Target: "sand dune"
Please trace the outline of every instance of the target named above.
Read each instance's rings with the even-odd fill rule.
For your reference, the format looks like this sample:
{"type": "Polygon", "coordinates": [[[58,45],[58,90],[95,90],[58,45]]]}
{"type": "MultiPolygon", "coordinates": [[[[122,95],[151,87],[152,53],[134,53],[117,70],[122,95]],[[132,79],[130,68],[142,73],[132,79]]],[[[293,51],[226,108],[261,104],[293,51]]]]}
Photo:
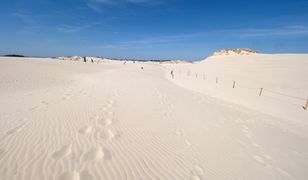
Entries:
{"type": "Polygon", "coordinates": [[[307,126],[308,112],[301,107],[305,102],[269,94],[266,89],[301,97],[307,97],[308,84],[307,73],[308,66],[307,55],[250,55],[248,56],[218,56],[196,64],[165,64],[129,62],[125,63],[109,61],[101,64],[97,64],[49,59],[19,58],[0,58],[0,180],[96,180],[177,179],[205,180],[210,179],[292,179],[305,180],[308,176],[308,141],[307,126]],[[253,88],[265,87],[263,96],[256,95],[259,90],[239,89],[240,85],[253,88]],[[232,88],[233,79],[239,83],[236,89],[232,88]],[[171,79],[170,70],[174,70],[175,78],[171,79]],[[219,86],[214,82],[219,76],[219,86]],[[202,80],[204,72],[207,80],[202,80]]]}
{"type": "MultiPolygon", "coordinates": [[[[290,123],[294,122],[293,125],[300,125],[300,127],[305,127],[302,134],[306,135],[306,127],[308,127],[307,114],[303,109],[308,99],[308,55],[293,54],[279,54],[273,55],[257,54],[251,55],[229,55],[213,56],[195,64],[183,64],[176,66],[170,66],[167,68],[175,70],[176,76],[173,82],[183,87],[234,103],[264,113],[274,116],[282,120],[286,123],[290,123]],[[262,87],[262,96],[259,95],[262,87]]],[[[298,132],[298,129],[293,130],[298,132]]],[[[285,128],[290,129],[290,127],[285,128]]]]}

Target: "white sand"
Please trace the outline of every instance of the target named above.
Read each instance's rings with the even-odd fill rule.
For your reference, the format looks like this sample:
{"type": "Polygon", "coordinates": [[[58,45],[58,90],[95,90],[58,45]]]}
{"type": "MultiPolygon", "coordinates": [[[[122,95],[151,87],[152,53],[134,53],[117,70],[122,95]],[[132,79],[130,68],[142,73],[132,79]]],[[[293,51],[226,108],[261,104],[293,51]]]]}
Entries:
{"type": "Polygon", "coordinates": [[[128,63],[109,61],[99,64],[47,59],[21,58],[0,58],[0,180],[6,180],[139,180],[158,179],[167,180],[190,179],[199,180],[232,179],[236,180],[261,179],[291,179],[308,180],[308,112],[302,108],[308,95],[308,55],[250,55],[248,56],[223,56],[213,57],[206,61],[194,64],[160,65],[153,63],[128,63]],[[293,98],[271,93],[268,90],[298,97],[293,98]],[[171,79],[169,69],[174,69],[176,79],[171,79]],[[258,93],[260,87],[264,88],[263,96],[259,97],[258,93]],[[233,79],[237,81],[236,89],[232,88],[233,79]],[[217,75],[219,83],[214,83],[217,75]],[[191,76],[186,76],[189,69],[191,76]],[[206,73],[204,81],[202,73],[206,73]],[[194,73],[198,73],[197,79],[194,73]]]}

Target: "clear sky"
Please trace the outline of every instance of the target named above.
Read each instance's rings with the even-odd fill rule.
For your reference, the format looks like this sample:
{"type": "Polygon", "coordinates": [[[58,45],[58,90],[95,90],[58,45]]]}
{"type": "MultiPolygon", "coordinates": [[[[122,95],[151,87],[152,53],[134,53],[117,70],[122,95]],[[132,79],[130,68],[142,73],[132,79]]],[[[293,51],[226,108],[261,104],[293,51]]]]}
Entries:
{"type": "Polygon", "coordinates": [[[158,59],[178,59],[197,60],[205,57],[218,49],[242,47],[249,47],[264,53],[308,53],[308,0],[185,0],[0,0],[0,54],[7,54],[14,53],[35,56],[59,56],[64,55],[99,56],[119,58],[158,59]]]}

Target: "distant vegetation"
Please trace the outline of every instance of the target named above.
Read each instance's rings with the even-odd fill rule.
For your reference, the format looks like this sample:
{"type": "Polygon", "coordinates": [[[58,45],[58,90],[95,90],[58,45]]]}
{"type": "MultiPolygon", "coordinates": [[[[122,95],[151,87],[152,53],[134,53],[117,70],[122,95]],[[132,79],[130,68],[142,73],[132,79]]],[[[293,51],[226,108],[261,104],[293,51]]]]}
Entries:
{"type": "Polygon", "coordinates": [[[26,57],[23,55],[13,54],[10,54],[6,55],[3,56],[7,57],[26,57]]]}
{"type": "Polygon", "coordinates": [[[246,55],[257,54],[257,51],[254,50],[250,48],[235,48],[233,49],[224,49],[214,52],[215,53],[211,56],[227,55],[246,55]]]}
{"type": "MultiPolygon", "coordinates": [[[[177,61],[181,61],[179,60],[175,60],[167,59],[163,60],[153,59],[144,60],[140,59],[131,59],[123,58],[125,59],[116,58],[100,57],[99,56],[95,57],[90,57],[86,56],[86,57],[88,60],[92,59],[109,60],[126,61],[131,61],[148,62],[159,62],[161,63],[166,62],[177,61]]],[[[64,60],[74,60],[78,61],[83,60],[83,57],[81,56],[62,56],[60,57],[56,57],[56,58],[64,60]]]]}

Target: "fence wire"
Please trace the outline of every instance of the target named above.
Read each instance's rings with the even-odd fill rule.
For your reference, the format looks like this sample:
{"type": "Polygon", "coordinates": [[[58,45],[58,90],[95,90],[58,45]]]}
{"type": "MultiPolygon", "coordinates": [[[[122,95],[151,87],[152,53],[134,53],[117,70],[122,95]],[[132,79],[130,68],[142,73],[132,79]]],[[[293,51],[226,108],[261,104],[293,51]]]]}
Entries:
{"type": "MultiPolygon", "coordinates": [[[[235,88],[240,88],[252,90],[263,90],[263,93],[266,92],[282,96],[299,100],[307,101],[308,104],[308,98],[301,97],[275,91],[267,88],[257,87],[252,87],[244,86],[236,81],[235,88]]],[[[209,77],[207,73],[197,73],[193,72],[190,70],[176,70],[178,71],[167,69],[169,68],[164,68],[168,70],[168,71],[172,71],[180,76],[185,76],[190,77],[193,79],[198,79],[205,80],[210,79],[207,77],[209,77]]],[[[218,76],[213,76],[213,82],[216,82],[216,84],[229,84],[229,83],[226,83],[226,81],[222,81],[218,76]]],[[[230,86],[232,88],[234,80],[231,84],[230,82],[230,86]]],[[[173,77],[176,78],[176,76],[173,77]]]]}

